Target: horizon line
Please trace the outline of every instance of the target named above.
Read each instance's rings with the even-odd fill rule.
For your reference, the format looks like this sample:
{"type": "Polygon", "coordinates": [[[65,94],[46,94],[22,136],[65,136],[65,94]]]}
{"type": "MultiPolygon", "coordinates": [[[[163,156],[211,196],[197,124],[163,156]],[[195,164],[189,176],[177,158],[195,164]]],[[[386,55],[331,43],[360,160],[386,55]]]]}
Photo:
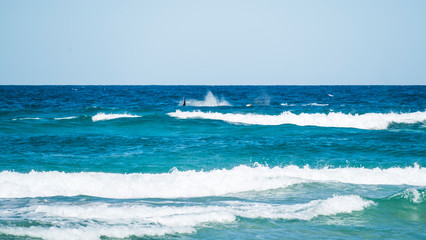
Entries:
{"type": "Polygon", "coordinates": [[[0,84],[0,86],[426,86],[426,84],[261,84],[257,85],[253,84],[0,84]]]}

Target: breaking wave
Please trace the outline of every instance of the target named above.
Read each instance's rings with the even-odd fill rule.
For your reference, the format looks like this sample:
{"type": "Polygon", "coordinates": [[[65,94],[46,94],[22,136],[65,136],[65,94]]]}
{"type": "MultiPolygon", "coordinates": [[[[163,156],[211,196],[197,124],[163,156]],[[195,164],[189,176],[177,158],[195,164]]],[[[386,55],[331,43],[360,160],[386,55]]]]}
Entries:
{"type": "MultiPolygon", "coordinates": [[[[206,107],[229,106],[231,106],[231,104],[223,98],[219,100],[219,99],[214,96],[211,91],[208,91],[204,99],[204,100],[199,101],[201,100],[187,99],[186,102],[186,106],[206,107]]],[[[179,104],[182,105],[183,101],[179,104]]]]}
{"type": "Polygon", "coordinates": [[[134,118],[141,117],[143,116],[136,115],[126,114],[128,113],[120,114],[111,114],[99,113],[92,117],[92,121],[95,122],[99,121],[103,121],[115,119],[122,118],[134,118]]]}
{"type": "Polygon", "coordinates": [[[398,193],[391,196],[390,199],[406,199],[413,203],[418,203],[416,204],[422,203],[425,201],[426,195],[426,190],[420,190],[413,188],[408,188],[403,191],[398,193]]]}
{"type": "Polygon", "coordinates": [[[2,215],[20,216],[26,219],[46,221],[48,219],[54,225],[58,227],[36,227],[26,228],[22,227],[0,228],[0,232],[16,235],[21,235],[51,239],[98,239],[102,236],[121,238],[132,236],[160,235],[182,233],[191,233],[196,232],[196,227],[205,227],[210,223],[222,224],[236,221],[237,217],[252,218],[289,219],[310,220],[319,216],[327,216],[358,211],[375,204],[370,200],[366,200],[357,195],[347,195],[343,196],[334,196],[327,199],[313,200],[309,202],[289,205],[234,201],[228,201],[207,205],[191,205],[175,206],[165,205],[157,206],[145,202],[133,203],[88,203],[70,204],[58,203],[54,205],[43,203],[17,209],[10,212],[6,211],[2,215]]]}
{"type": "Polygon", "coordinates": [[[181,119],[200,119],[221,120],[227,122],[239,124],[266,125],[273,125],[292,124],[302,126],[336,127],[378,130],[387,129],[391,123],[398,123],[411,124],[425,122],[426,120],[426,112],[402,113],[377,113],[355,114],[347,114],[339,112],[335,113],[333,112],[327,114],[323,113],[303,113],[297,114],[287,111],[284,112],[279,115],[271,115],[253,114],[251,113],[245,114],[212,112],[192,111],[185,111],[177,110],[174,112],[168,113],[169,116],[181,119]]]}
{"type": "Polygon", "coordinates": [[[170,173],[152,174],[137,173],[129,174],[124,174],[93,172],[67,173],[54,171],[46,172],[32,171],[28,173],[22,173],[6,171],[0,172],[0,198],[48,197],[55,196],[71,196],[84,195],[109,198],[131,199],[136,198],[171,198],[217,196],[249,191],[260,191],[283,188],[296,184],[311,182],[337,182],[353,184],[396,185],[426,186],[426,169],[418,166],[400,168],[396,167],[385,169],[376,168],[372,169],[362,168],[326,168],[316,169],[306,166],[302,168],[293,165],[271,168],[260,165],[253,167],[242,165],[229,169],[219,169],[206,172],[202,171],[182,171],[174,170],[170,173]]]}

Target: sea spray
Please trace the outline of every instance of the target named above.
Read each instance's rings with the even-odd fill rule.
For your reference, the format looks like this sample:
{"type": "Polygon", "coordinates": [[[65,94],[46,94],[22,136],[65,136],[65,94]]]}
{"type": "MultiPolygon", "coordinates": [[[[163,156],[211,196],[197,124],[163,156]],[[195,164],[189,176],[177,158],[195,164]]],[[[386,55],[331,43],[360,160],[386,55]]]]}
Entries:
{"type": "MultiPolygon", "coordinates": [[[[221,99],[216,98],[211,91],[208,91],[206,95],[203,100],[187,99],[186,102],[186,106],[201,107],[210,107],[227,106],[231,106],[231,104],[223,98],[221,99]]],[[[178,105],[182,105],[184,103],[182,102],[178,105]]]]}

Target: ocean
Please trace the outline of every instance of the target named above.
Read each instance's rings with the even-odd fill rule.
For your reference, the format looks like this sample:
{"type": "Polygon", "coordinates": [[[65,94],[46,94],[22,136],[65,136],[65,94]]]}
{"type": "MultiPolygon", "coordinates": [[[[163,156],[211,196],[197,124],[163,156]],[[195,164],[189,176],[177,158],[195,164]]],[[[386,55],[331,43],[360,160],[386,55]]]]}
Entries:
{"type": "Polygon", "coordinates": [[[426,239],[426,86],[0,86],[0,239],[274,239],[426,239]]]}

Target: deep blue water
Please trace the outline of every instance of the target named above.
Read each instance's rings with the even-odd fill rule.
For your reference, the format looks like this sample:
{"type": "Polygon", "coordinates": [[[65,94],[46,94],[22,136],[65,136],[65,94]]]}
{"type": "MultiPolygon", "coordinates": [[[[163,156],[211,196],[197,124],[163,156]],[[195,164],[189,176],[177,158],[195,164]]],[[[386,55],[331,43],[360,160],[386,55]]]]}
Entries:
{"type": "Polygon", "coordinates": [[[173,238],[198,239],[284,239],[318,238],[355,239],[364,238],[417,239],[426,238],[426,189],[426,86],[0,86],[0,238],[13,239],[41,238],[46,239],[173,238]]]}

